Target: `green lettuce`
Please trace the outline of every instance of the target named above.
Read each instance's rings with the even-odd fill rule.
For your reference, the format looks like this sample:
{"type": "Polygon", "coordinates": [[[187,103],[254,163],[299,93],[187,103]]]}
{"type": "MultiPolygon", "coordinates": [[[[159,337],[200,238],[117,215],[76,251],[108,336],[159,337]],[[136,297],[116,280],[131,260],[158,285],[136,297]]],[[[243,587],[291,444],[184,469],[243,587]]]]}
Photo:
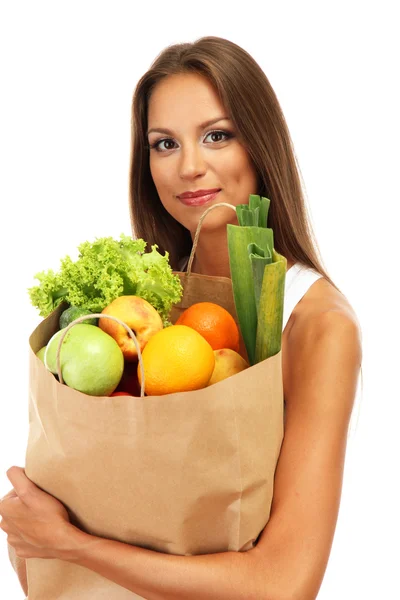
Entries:
{"type": "Polygon", "coordinates": [[[39,281],[39,285],[29,288],[28,291],[32,305],[38,308],[40,316],[45,317],[64,301],[73,306],[84,308],[92,312],[100,312],[116,298],[122,295],[137,295],[148,301],[159,313],[165,326],[169,324],[169,314],[172,306],[180,301],[183,291],[179,277],[173,274],[167,251],[164,256],[157,251],[158,245],[153,245],[150,252],[145,252],[146,242],[142,239],[135,240],[121,233],[120,240],[116,240],[111,237],[98,238],[93,242],[86,241],[78,247],[79,253],[78,259],[74,261],[68,256],[62,259],[59,271],[50,270],[37,273],[34,277],[39,281]]]}

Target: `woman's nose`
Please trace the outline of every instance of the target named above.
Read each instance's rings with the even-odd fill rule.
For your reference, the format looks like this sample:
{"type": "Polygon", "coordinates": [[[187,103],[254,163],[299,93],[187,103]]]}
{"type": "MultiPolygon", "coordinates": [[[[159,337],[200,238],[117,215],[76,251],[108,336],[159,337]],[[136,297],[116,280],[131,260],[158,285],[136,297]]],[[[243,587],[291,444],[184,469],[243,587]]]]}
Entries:
{"type": "Polygon", "coordinates": [[[204,175],[207,169],[206,163],[201,148],[194,144],[193,146],[182,148],[181,151],[179,169],[179,174],[182,179],[192,179],[204,175]]]}

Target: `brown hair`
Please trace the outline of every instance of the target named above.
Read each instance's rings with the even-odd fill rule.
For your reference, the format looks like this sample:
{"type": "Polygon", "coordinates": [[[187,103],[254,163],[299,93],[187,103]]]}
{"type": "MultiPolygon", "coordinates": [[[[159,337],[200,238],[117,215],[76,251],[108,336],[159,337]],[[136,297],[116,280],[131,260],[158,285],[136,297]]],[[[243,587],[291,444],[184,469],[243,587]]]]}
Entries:
{"type": "Polygon", "coordinates": [[[298,167],[290,134],[278,100],[265,74],[253,58],[239,46],[225,39],[211,36],[201,38],[193,43],[181,43],[167,47],[156,59],[137,84],[132,103],[132,139],[130,173],[130,213],[134,234],[148,241],[148,249],[155,243],[162,252],[169,251],[171,266],[177,270],[179,260],[190,253],[192,241],[189,231],[174,219],[164,208],[159,198],[150,173],[147,133],[147,116],[149,99],[154,88],[161,79],[169,75],[183,73],[195,73],[203,75],[213,84],[230,116],[242,144],[247,150],[257,172],[260,188],[257,193],[271,200],[268,221],[268,226],[273,229],[275,249],[289,260],[303,264],[316,270],[334,285],[323,266],[318,247],[308,216],[298,167]]]}

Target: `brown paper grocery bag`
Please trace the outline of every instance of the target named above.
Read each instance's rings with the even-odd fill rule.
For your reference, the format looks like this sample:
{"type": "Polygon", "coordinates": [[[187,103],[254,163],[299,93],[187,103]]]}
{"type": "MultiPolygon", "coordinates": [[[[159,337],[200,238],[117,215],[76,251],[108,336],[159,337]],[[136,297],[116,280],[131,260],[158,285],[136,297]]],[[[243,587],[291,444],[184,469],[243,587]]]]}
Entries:
{"type": "MultiPolygon", "coordinates": [[[[74,524],[91,534],[166,553],[185,555],[250,550],[269,520],[275,470],[283,437],[283,394],[281,353],[211,386],[197,391],[146,397],[91,397],[61,384],[35,355],[59,328],[59,317],[65,306],[61,306],[35,328],[30,338],[30,364],[29,431],[25,468],[27,476],[43,489],[63,502],[74,524]]],[[[27,559],[28,600],[129,600],[142,598],[89,570],[60,560],[27,559]]],[[[194,241],[188,273],[178,273],[184,290],[181,303],[173,308],[170,319],[173,323],[184,310],[196,302],[211,301],[224,306],[237,319],[230,279],[189,273],[201,224],[194,241]]],[[[244,346],[241,340],[241,353],[245,356],[244,346]]]]}
{"type": "MultiPolygon", "coordinates": [[[[283,436],[283,391],[280,353],[208,388],[191,392],[149,397],[91,397],[59,383],[35,355],[58,329],[58,319],[64,307],[60,307],[40,324],[30,337],[30,366],[29,433],[26,456],[26,473],[37,485],[62,501],[77,526],[92,534],[163,552],[184,555],[247,550],[252,547],[268,521],[272,497],[274,473],[283,436]]],[[[27,564],[29,600],[85,600],[89,598],[122,600],[140,597],[87,569],[58,560],[28,559],[27,564]]],[[[172,322],[186,308],[195,302],[210,300],[224,306],[236,318],[230,279],[180,273],[184,293],[181,303],[172,312],[172,322]]]]}

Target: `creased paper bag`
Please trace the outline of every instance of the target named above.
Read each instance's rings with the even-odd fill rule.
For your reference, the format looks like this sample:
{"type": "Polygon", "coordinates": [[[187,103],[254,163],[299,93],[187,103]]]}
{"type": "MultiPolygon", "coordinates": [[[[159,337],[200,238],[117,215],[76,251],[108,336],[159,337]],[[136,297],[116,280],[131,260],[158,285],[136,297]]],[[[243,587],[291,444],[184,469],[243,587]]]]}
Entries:
{"type": "MultiPolygon", "coordinates": [[[[166,553],[185,555],[250,550],[269,519],[275,469],[283,436],[283,399],[281,357],[280,353],[208,388],[163,396],[135,397],[91,397],[60,384],[35,355],[57,330],[62,306],[39,324],[30,338],[30,363],[29,434],[26,455],[26,473],[37,485],[63,502],[74,524],[91,534],[166,553]]],[[[86,600],[90,599],[125,600],[141,597],[87,569],[59,560],[27,559],[29,600],[86,600]]],[[[193,274],[180,273],[184,294],[181,303],[173,309],[171,317],[174,323],[182,311],[196,302],[209,301],[223,305],[237,320],[230,279],[193,274]]]]}

